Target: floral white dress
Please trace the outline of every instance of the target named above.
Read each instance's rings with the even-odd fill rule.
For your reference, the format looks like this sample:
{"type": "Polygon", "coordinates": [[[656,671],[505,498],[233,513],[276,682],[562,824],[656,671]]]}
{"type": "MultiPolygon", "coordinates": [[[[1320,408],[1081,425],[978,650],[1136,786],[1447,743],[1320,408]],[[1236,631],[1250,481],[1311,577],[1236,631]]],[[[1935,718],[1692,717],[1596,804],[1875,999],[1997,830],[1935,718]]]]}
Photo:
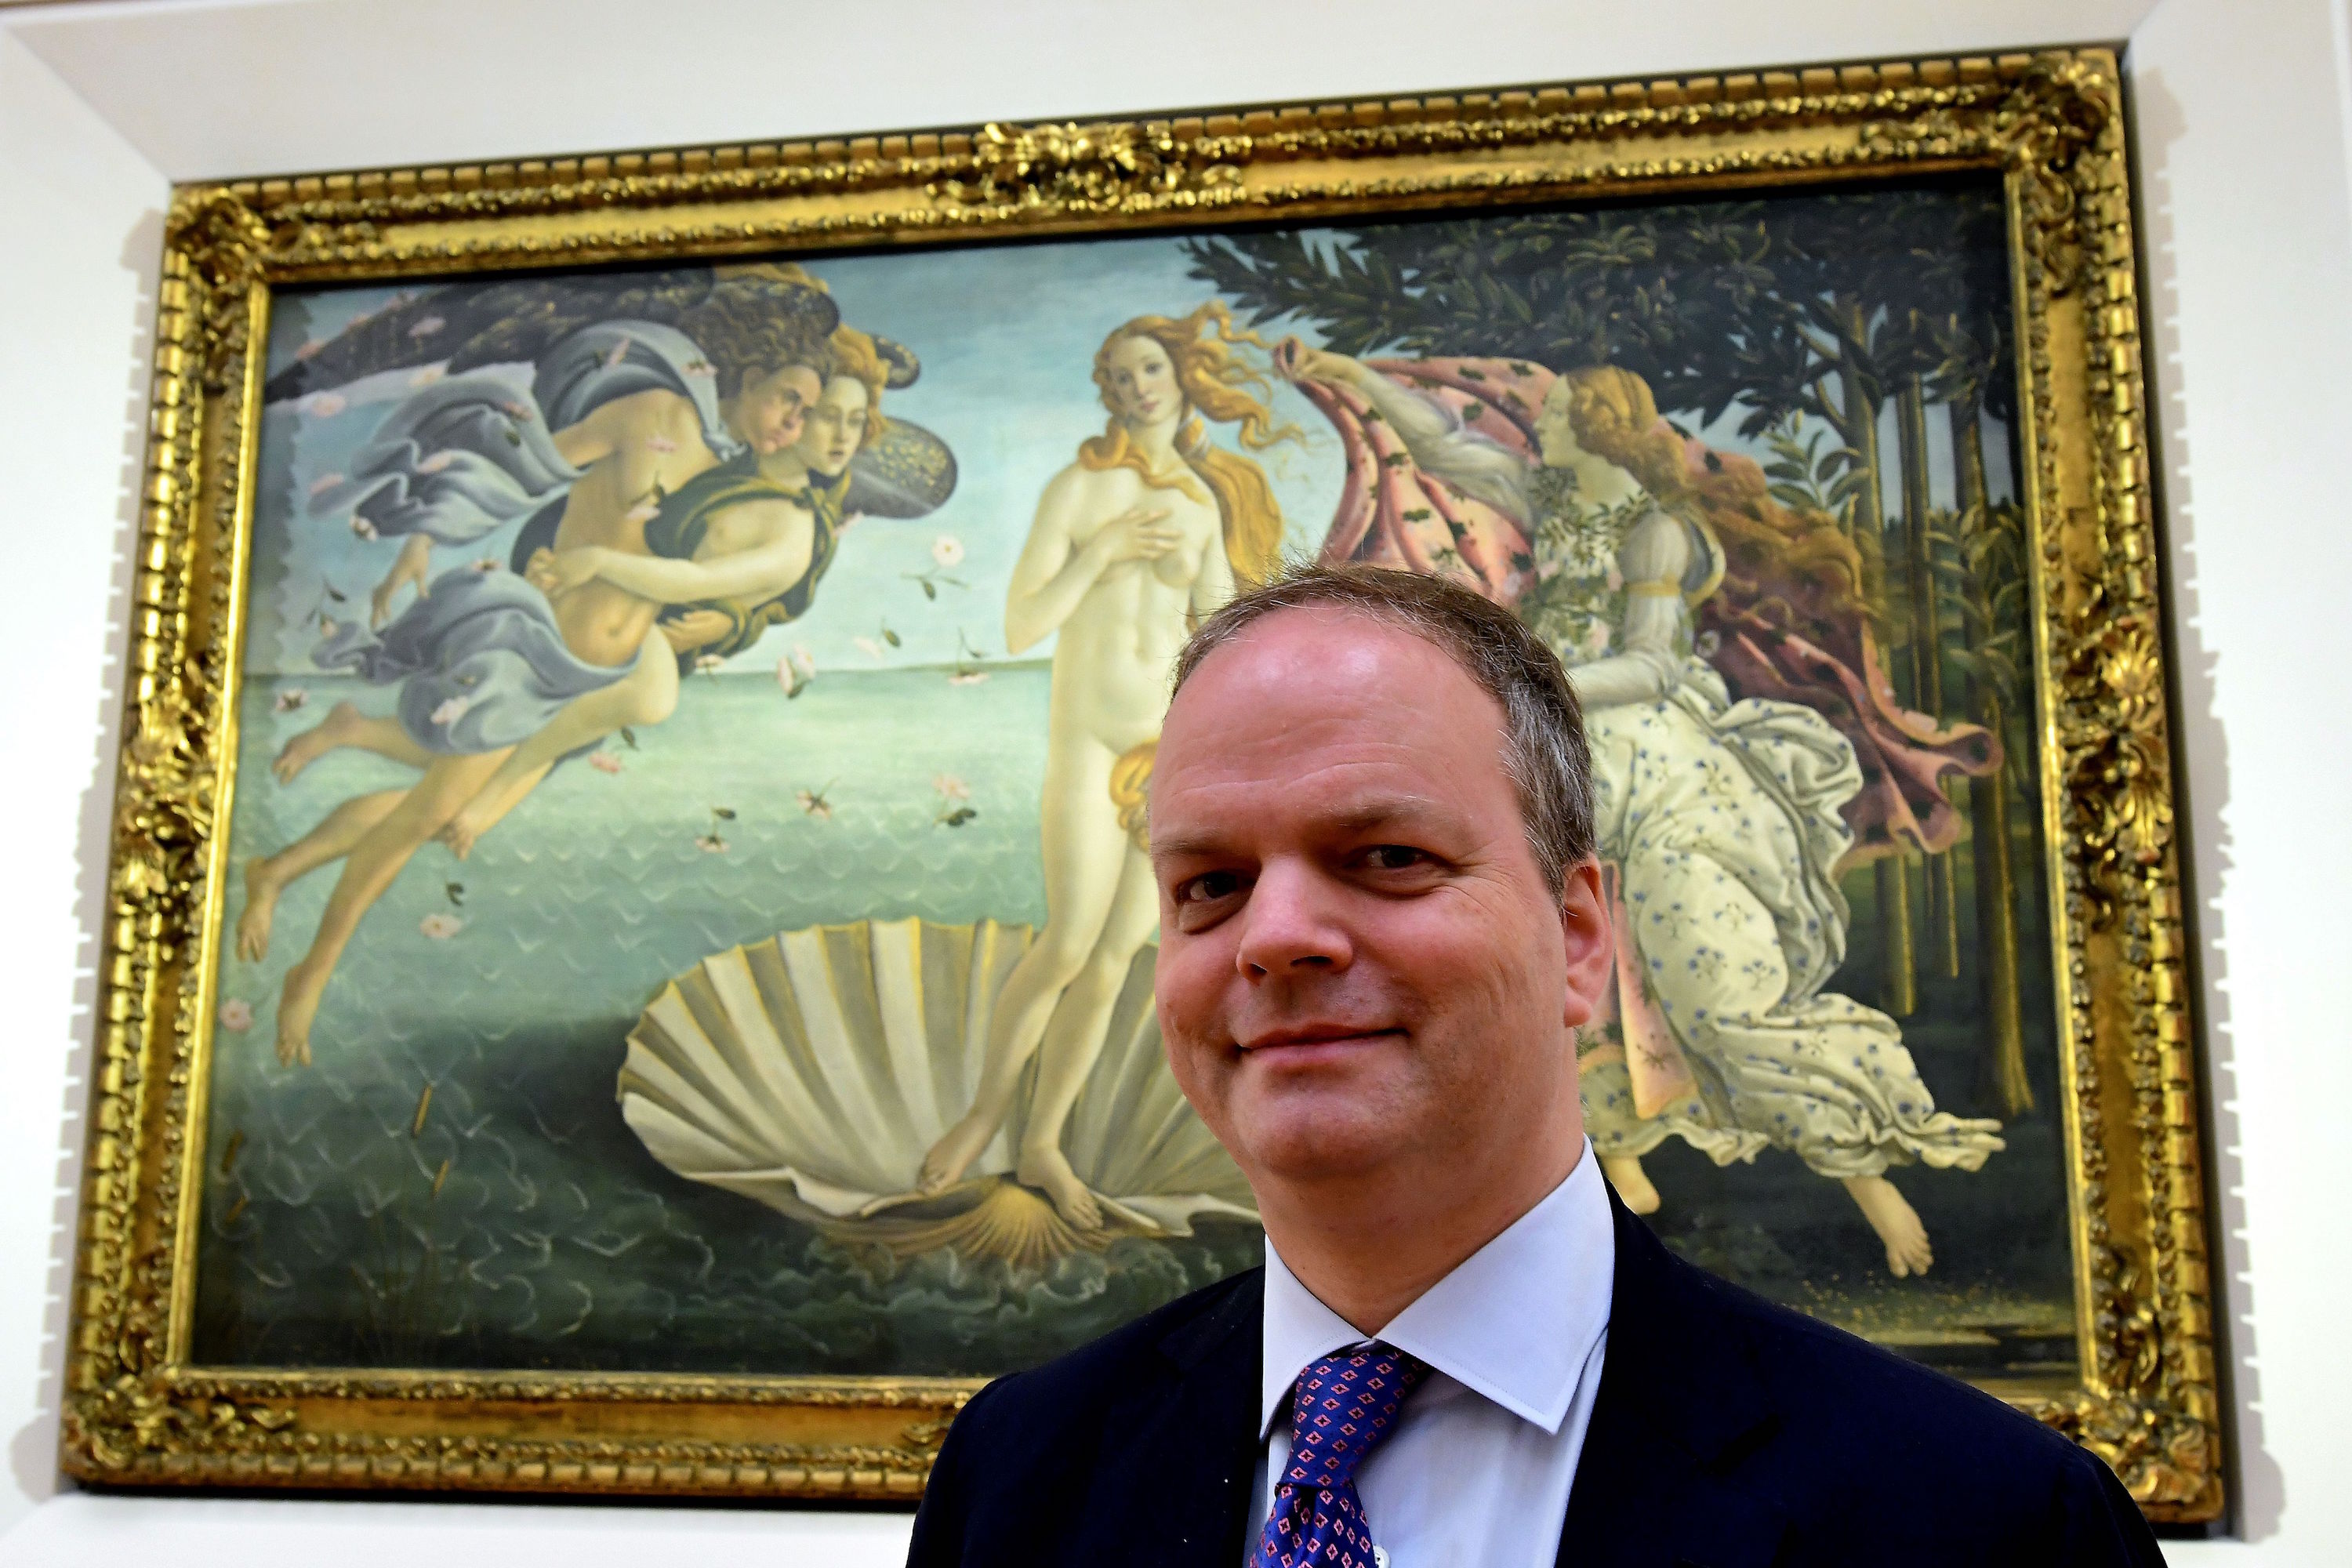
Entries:
{"type": "Polygon", "coordinates": [[[1938,1112],[1891,1016],[1822,988],[1844,956],[1849,911],[1832,871],[1853,840],[1840,810],[1863,786],[1853,746],[1811,708],[1759,699],[1735,701],[1695,643],[1691,608],[1721,577],[1721,551],[1706,530],[1638,493],[1614,508],[1581,507],[1556,475],[1458,428],[1447,412],[1384,379],[1366,393],[1425,469],[1529,522],[1536,566],[1519,610],[1567,664],[1582,704],[1592,753],[1597,837],[1621,930],[1615,1017],[1589,1034],[1580,1060],[1588,1131],[1603,1155],[1640,1155],[1676,1134],[1722,1163],[1785,1147],[1825,1177],[1869,1176],[1911,1163],[1974,1170],[2002,1145],[1998,1122],[1938,1112]]]}

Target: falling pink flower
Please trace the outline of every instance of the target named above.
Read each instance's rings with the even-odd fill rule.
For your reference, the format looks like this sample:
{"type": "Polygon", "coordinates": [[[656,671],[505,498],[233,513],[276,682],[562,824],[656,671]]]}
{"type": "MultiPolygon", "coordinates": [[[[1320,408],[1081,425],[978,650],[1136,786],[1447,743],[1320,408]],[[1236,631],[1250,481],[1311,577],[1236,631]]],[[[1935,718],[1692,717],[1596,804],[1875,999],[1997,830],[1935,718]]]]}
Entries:
{"type": "Polygon", "coordinates": [[[301,400],[300,408],[316,418],[331,418],[343,412],[347,405],[346,399],[339,394],[328,392],[310,394],[301,400]]]}
{"type": "Polygon", "coordinates": [[[944,773],[936,776],[932,782],[935,791],[945,800],[959,802],[968,801],[971,797],[970,785],[958,775],[944,773]]]}
{"type": "Polygon", "coordinates": [[[302,709],[308,703],[309,694],[306,689],[297,687],[282,689],[276,694],[274,701],[274,710],[279,713],[290,712],[302,709]]]}
{"type": "Polygon", "coordinates": [[[642,524],[651,521],[659,513],[658,502],[649,500],[640,502],[625,514],[624,521],[632,524],[642,524]]]}
{"type": "Polygon", "coordinates": [[[470,693],[448,697],[429,714],[429,721],[437,728],[445,728],[455,725],[462,719],[475,703],[476,700],[470,693]]]}
{"type": "Polygon", "coordinates": [[[723,667],[726,661],[725,657],[716,654],[702,654],[695,659],[694,668],[698,672],[708,672],[714,671],[723,667]]]}
{"type": "Polygon", "coordinates": [[[991,678],[988,671],[976,669],[959,669],[949,675],[948,681],[951,686],[964,687],[983,683],[991,678]]]}
{"type": "Polygon", "coordinates": [[[866,637],[856,637],[852,639],[853,646],[863,654],[878,662],[886,657],[881,644],[876,638],[866,637]]]}
{"type": "Polygon", "coordinates": [[[419,931],[426,938],[436,941],[446,941],[459,933],[465,927],[464,920],[443,911],[425,915],[419,923],[419,931]]]}
{"type": "Polygon", "coordinates": [[[495,573],[501,569],[500,562],[491,557],[479,558],[469,563],[470,569],[478,573],[486,574],[495,573]]]}
{"type": "Polygon", "coordinates": [[[418,461],[415,467],[418,473],[430,474],[441,472],[451,467],[457,460],[457,453],[450,449],[442,449],[432,452],[418,461]]]}
{"type": "Polygon", "coordinates": [[[830,820],[834,814],[832,805],[823,795],[809,790],[803,789],[796,792],[795,800],[808,816],[823,820],[830,820]]]}
{"type": "Polygon", "coordinates": [[[934,541],[929,552],[940,568],[951,568],[961,563],[965,558],[965,549],[960,539],[953,535],[940,534],[934,541]]]}
{"type": "Polygon", "coordinates": [[[805,644],[794,643],[791,651],[791,663],[803,678],[814,679],[817,671],[814,655],[805,644]]]}
{"type": "Polygon", "coordinates": [[[310,486],[308,493],[310,499],[315,500],[328,491],[345,483],[345,476],[339,472],[330,472],[320,477],[310,486]]]}
{"type": "Polygon", "coordinates": [[[254,1019],[253,1008],[247,1000],[233,997],[223,1000],[218,1009],[217,1018],[221,1027],[232,1033],[244,1033],[251,1028],[254,1019]]]}
{"type": "Polygon", "coordinates": [[[588,760],[591,766],[601,773],[616,775],[623,772],[623,763],[619,756],[610,752],[599,751],[591,754],[588,760]]]}
{"type": "Polygon", "coordinates": [[[446,377],[446,368],[439,363],[422,367],[413,373],[407,379],[407,386],[413,389],[429,386],[438,383],[446,377]]]}
{"type": "Polygon", "coordinates": [[[438,316],[426,316],[415,322],[408,330],[408,335],[415,339],[423,339],[441,331],[446,325],[446,321],[438,316]]]}
{"type": "Polygon", "coordinates": [[[715,833],[697,836],[694,841],[698,848],[706,853],[725,853],[729,847],[727,841],[715,833]]]}
{"type": "Polygon", "coordinates": [[[690,376],[709,378],[715,375],[714,367],[706,360],[698,358],[687,362],[682,367],[684,374],[690,376]]]}
{"type": "Polygon", "coordinates": [[[518,423],[530,423],[533,418],[533,412],[528,405],[515,401],[502,401],[499,405],[502,411],[518,423]]]}
{"type": "Polygon", "coordinates": [[[297,347],[293,356],[299,361],[306,361],[314,357],[328,345],[323,340],[310,339],[297,347]]]}
{"type": "Polygon", "coordinates": [[[647,450],[661,454],[674,453],[677,448],[676,441],[668,437],[657,435],[646,437],[645,445],[647,450]]]}
{"type": "Polygon", "coordinates": [[[352,531],[362,540],[373,541],[379,537],[378,531],[373,524],[366,518],[354,514],[350,522],[352,531]]]}

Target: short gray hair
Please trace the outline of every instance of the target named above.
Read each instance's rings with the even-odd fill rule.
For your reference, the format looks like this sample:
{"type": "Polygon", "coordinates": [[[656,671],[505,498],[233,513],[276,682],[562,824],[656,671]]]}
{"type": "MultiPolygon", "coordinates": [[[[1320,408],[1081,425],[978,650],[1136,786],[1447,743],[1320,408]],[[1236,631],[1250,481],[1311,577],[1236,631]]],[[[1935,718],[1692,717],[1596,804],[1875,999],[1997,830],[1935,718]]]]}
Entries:
{"type": "Polygon", "coordinates": [[[1467,587],[1435,575],[1350,563],[1315,563],[1289,566],[1266,582],[1242,593],[1208,617],[1190,637],[1176,659],[1173,689],[1179,692],[1206,658],[1258,622],[1279,611],[1322,605],[1352,611],[1418,637],[1445,652],[1497,703],[1505,716],[1503,763],[1516,789],[1528,844],[1554,897],[1564,895],[1568,870],[1593,855],[1595,838],[1590,752],[1579,702],[1558,658],[1514,615],[1467,587]]]}

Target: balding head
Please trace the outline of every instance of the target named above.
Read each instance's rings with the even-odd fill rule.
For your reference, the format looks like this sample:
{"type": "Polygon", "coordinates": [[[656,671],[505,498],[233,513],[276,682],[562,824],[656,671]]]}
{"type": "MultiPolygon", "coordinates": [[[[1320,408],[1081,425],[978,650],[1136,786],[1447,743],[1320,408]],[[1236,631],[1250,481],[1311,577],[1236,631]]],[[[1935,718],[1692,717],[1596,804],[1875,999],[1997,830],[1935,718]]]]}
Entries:
{"type": "Polygon", "coordinates": [[[1173,686],[1180,691],[1205,658],[1255,624],[1282,610],[1324,606],[1363,614],[1417,636],[1446,654],[1503,710],[1506,765],[1516,789],[1529,843],[1552,892],[1560,892],[1568,868],[1591,855],[1594,842],[1590,756],[1580,706],[1558,658],[1513,614],[1467,588],[1433,575],[1352,564],[1321,563],[1292,568],[1226,604],[1198,628],[1178,658],[1173,686]]]}

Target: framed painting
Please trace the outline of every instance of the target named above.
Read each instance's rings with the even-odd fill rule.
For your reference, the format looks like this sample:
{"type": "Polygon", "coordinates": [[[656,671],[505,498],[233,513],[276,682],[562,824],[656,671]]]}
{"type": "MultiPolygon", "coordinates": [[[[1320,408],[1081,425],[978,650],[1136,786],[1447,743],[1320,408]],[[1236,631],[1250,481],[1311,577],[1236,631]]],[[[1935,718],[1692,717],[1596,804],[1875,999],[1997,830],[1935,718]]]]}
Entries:
{"type": "Polygon", "coordinates": [[[1042,1361],[1261,1257],[1250,1190],[1174,1089],[1156,1035],[1146,799],[1171,657],[1194,617],[1287,560],[1323,556],[1454,575],[1518,611],[1571,667],[1594,737],[1620,958],[1610,1019],[1580,1046],[1588,1121],[1611,1181],[1685,1258],[2011,1399],[2104,1456],[2158,1518],[2209,1520],[2221,1503],[2206,1243],[2125,151],[2113,58],[2084,51],[184,187],[168,226],[64,1448],[68,1469],[96,1483],[913,1499],[952,1413],[985,1378],[1042,1361]]]}

